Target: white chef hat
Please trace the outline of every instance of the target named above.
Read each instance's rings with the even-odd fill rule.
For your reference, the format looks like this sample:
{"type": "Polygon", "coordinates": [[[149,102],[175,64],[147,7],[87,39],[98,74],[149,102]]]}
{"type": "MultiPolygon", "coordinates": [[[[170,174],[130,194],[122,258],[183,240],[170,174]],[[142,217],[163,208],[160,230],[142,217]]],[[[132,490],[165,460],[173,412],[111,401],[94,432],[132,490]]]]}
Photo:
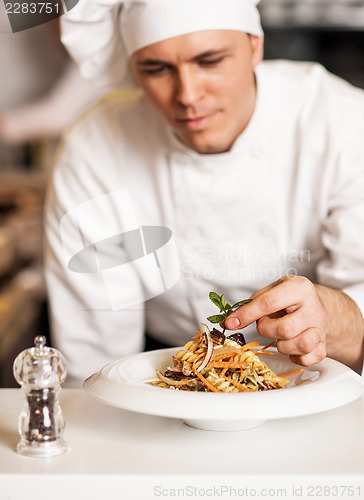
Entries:
{"type": "Polygon", "coordinates": [[[81,73],[86,78],[92,80],[99,86],[126,87],[136,86],[129,67],[129,58],[135,51],[154,43],[181,35],[204,30],[236,30],[259,36],[263,36],[259,13],[256,6],[260,0],[96,0],[81,0],[76,7],[62,17],[62,41],[78,65],[81,73]]]}

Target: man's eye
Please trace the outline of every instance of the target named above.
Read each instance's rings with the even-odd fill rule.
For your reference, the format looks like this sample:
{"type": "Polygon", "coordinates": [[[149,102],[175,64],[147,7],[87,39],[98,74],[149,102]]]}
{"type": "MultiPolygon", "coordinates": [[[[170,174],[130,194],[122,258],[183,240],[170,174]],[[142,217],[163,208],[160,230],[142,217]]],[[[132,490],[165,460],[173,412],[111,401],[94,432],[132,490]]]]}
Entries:
{"type": "Polygon", "coordinates": [[[224,57],[220,57],[218,58],[212,59],[208,59],[200,60],[200,64],[204,66],[212,66],[217,64],[223,61],[224,59],[224,57]]]}
{"type": "Polygon", "coordinates": [[[153,66],[151,67],[147,67],[143,69],[144,72],[150,75],[155,75],[163,73],[166,69],[166,66],[153,66]]]}

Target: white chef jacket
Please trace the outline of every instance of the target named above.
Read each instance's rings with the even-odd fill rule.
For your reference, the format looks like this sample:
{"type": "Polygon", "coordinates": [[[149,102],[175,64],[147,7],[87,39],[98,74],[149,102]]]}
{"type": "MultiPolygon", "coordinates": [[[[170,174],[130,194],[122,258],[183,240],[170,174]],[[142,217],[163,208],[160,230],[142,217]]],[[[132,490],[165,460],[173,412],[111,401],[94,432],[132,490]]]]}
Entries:
{"type": "MultiPolygon", "coordinates": [[[[228,152],[211,155],[199,154],[180,142],[169,128],[155,113],[143,97],[127,107],[115,97],[106,99],[75,124],[66,136],[57,159],[46,204],[46,277],[50,299],[52,328],[55,343],[69,361],[69,384],[76,383],[115,359],[142,350],[145,331],[159,341],[172,345],[182,345],[195,334],[201,321],[218,312],[207,296],[210,291],[222,292],[230,303],[247,298],[258,289],[287,274],[303,275],[316,282],[342,290],[351,297],[364,313],[364,93],[329,73],[319,64],[281,61],[262,62],[256,69],[257,85],[257,101],[254,113],[247,127],[228,152]],[[76,206],[96,197],[127,188],[140,226],[163,226],[171,229],[175,240],[180,268],[180,278],[173,287],[144,303],[112,311],[106,297],[104,283],[99,273],[75,273],[65,265],[60,228],[61,218],[76,206]]],[[[137,279],[131,276],[123,286],[132,291],[137,279]]],[[[258,335],[252,325],[244,331],[248,339],[258,335]]],[[[124,216],[111,209],[105,220],[124,216]]]]}

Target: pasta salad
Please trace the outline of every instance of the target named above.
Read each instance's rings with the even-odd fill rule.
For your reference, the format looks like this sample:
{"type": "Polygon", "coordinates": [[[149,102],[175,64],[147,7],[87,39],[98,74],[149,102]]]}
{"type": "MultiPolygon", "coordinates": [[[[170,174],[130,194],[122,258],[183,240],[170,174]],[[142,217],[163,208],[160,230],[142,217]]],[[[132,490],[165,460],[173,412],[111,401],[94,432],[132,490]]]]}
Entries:
{"type": "Polygon", "coordinates": [[[241,392],[251,392],[284,388],[288,381],[284,375],[276,375],[258,356],[273,354],[266,349],[274,343],[259,349],[259,341],[246,344],[243,334],[236,333],[228,337],[221,331],[215,328],[211,332],[205,323],[201,323],[201,328],[193,339],[185,344],[184,348],[178,351],[172,359],[173,363],[163,372],[156,370],[157,377],[145,380],[145,382],[151,385],[174,390],[234,393],[241,392]]]}

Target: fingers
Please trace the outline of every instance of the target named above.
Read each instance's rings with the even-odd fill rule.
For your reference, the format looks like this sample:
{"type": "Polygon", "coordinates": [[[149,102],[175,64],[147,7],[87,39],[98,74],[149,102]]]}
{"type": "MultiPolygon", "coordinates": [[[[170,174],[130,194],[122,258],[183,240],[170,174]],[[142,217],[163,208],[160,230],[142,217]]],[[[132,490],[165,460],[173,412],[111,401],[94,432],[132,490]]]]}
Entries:
{"type": "Polygon", "coordinates": [[[313,326],[305,329],[306,323],[303,315],[296,313],[288,314],[282,318],[278,319],[263,318],[257,322],[257,330],[260,335],[269,338],[277,338],[277,350],[283,354],[288,355],[293,362],[304,366],[308,366],[321,361],[326,357],[326,341],[325,328],[320,326],[313,326]]]}
{"type": "Polygon", "coordinates": [[[277,348],[279,352],[289,356],[294,363],[304,366],[309,366],[323,360],[326,355],[326,345],[327,313],[320,300],[314,284],[306,278],[299,276],[286,276],[253,294],[249,303],[239,308],[226,319],[225,324],[226,328],[230,330],[242,328],[256,321],[257,331],[261,336],[266,338],[277,339],[277,348]]]}
{"type": "Polygon", "coordinates": [[[298,356],[304,356],[310,353],[315,351],[320,343],[324,341],[322,333],[316,328],[309,328],[296,336],[288,340],[277,340],[277,350],[283,354],[298,356]]]}
{"type": "Polygon", "coordinates": [[[257,324],[256,327],[259,334],[263,337],[267,338],[288,340],[294,338],[301,332],[305,330],[309,326],[303,310],[297,310],[297,311],[278,318],[273,318],[266,316],[257,320],[257,324]]]}
{"type": "Polygon", "coordinates": [[[276,313],[283,310],[286,312],[292,312],[300,307],[303,302],[307,302],[314,289],[314,285],[306,278],[299,276],[287,276],[253,294],[251,302],[241,307],[229,316],[225,322],[225,326],[230,330],[234,330],[238,328],[242,328],[262,318],[276,313]]]}
{"type": "Polygon", "coordinates": [[[325,331],[326,316],[326,312],[320,303],[317,303],[316,306],[303,306],[295,310],[295,311],[278,316],[273,315],[264,317],[257,320],[256,325],[257,331],[262,337],[275,339],[289,340],[294,338],[301,333],[310,328],[315,328],[319,331],[325,331]]]}
{"type": "Polygon", "coordinates": [[[293,363],[303,366],[311,366],[321,361],[325,358],[327,353],[326,348],[326,343],[322,340],[313,351],[305,355],[290,355],[289,358],[293,363]]]}

